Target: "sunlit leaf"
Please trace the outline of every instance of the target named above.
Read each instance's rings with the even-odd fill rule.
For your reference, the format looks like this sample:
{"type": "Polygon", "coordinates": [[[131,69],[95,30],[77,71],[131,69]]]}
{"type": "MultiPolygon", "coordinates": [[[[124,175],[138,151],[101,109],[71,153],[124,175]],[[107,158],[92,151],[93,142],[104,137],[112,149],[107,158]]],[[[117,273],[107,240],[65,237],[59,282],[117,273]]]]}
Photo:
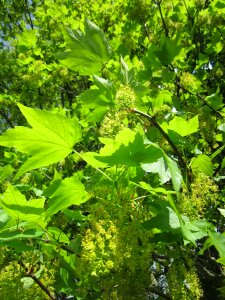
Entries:
{"type": "Polygon", "coordinates": [[[67,156],[73,149],[74,144],[80,141],[81,137],[81,131],[76,119],[71,120],[59,114],[55,114],[47,111],[29,108],[18,103],[18,105],[21,111],[28,121],[32,128],[17,126],[13,129],[10,129],[0,136],[0,145],[8,147],[14,147],[18,150],[29,155],[30,156],[26,162],[22,166],[19,170],[16,176],[17,178],[27,171],[49,165],[58,162],[67,156]]]}
{"type": "Polygon", "coordinates": [[[168,133],[170,129],[171,130],[174,131],[183,137],[186,136],[187,136],[198,131],[199,129],[199,127],[198,116],[193,117],[192,119],[186,120],[181,117],[175,116],[169,123],[169,124],[164,123],[163,125],[164,131],[165,129],[168,133]]]}
{"type": "Polygon", "coordinates": [[[177,46],[177,41],[174,41],[167,37],[163,37],[161,38],[161,42],[160,49],[155,51],[154,52],[154,53],[160,61],[161,63],[165,65],[170,64],[173,60],[179,53],[181,49],[181,48],[178,44],[177,46]]]}
{"type": "Polygon", "coordinates": [[[129,129],[124,129],[116,135],[115,139],[107,138],[100,138],[100,141],[105,145],[100,151],[100,153],[88,152],[82,155],[83,159],[94,167],[99,168],[103,168],[108,166],[121,165],[125,165],[131,167],[142,167],[145,171],[154,173],[158,173],[163,182],[163,180],[167,180],[170,175],[175,190],[178,194],[182,181],[182,177],[177,165],[171,158],[169,158],[159,146],[151,142],[145,143],[144,138],[140,133],[133,131],[129,129]],[[162,173],[167,172],[167,175],[162,173]]]}
{"type": "Polygon", "coordinates": [[[164,213],[157,214],[156,216],[147,221],[146,220],[143,224],[143,227],[148,230],[156,228],[161,230],[161,232],[169,232],[180,228],[181,227],[179,219],[174,211],[168,206],[164,213]]]}
{"type": "Polygon", "coordinates": [[[225,236],[221,235],[221,233],[211,230],[209,232],[209,238],[210,238],[212,243],[215,247],[219,253],[220,257],[225,257],[225,236]]]}
{"type": "Polygon", "coordinates": [[[27,201],[24,195],[19,192],[15,187],[11,186],[9,186],[4,194],[2,195],[0,203],[2,207],[7,213],[10,217],[16,220],[28,221],[43,225],[44,225],[44,223],[43,219],[41,215],[42,215],[44,211],[44,207],[45,199],[33,199],[29,201],[27,201]]]}
{"type": "Polygon", "coordinates": [[[44,232],[40,230],[30,229],[28,230],[23,231],[17,230],[12,230],[4,231],[0,232],[0,242],[11,241],[19,239],[26,239],[33,238],[35,239],[40,237],[44,232]]]}
{"type": "Polygon", "coordinates": [[[69,29],[64,33],[64,37],[69,51],[62,53],[57,55],[58,59],[67,67],[79,72],[83,75],[89,75],[98,74],[101,69],[103,65],[109,58],[111,52],[110,48],[102,31],[93,23],[89,20],[85,18],[84,29],[84,33],[78,30],[74,31],[69,29]]]}
{"type": "Polygon", "coordinates": [[[194,158],[193,159],[191,163],[191,167],[193,171],[199,171],[203,173],[208,176],[213,176],[213,165],[210,158],[207,155],[201,154],[194,158]]]}
{"type": "Polygon", "coordinates": [[[218,209],[223,217],[225,217],[225,209],[222,209],[218,208],[218,209]]]}
{"type": "Polygon", "coordinates": [[[76,179],[72,177],[73,178],[67,178],[61,181],[60,183],[53,193],[51,194],[50,199],[48,202],[48,208],[46,212],[46,216],[47,218],[61,210],[62,210],[72,205],[79,205],[87,201],[88,199],[88,195],[83,184],[79,181],[76,179]]]}

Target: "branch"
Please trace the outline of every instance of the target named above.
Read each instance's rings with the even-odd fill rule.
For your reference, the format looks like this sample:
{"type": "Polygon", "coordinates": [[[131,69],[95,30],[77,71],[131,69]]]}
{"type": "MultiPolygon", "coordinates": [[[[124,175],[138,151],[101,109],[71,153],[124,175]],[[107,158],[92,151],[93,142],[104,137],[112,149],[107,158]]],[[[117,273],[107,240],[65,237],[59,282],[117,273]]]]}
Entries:
{"type": "Polygon", "coordinates": [[[7,113],[3,110],[5,109],[0,109],[0,114],[5,120],[9,125],[11,128],[14,128],[14,126],[10,119],[9,120],[7,113]]]}
{"type": "Polygon", "coordinates": [[[196,260],[195,265],[200,268],[210,277],[216,277],[216,275],[209,270],[201,263],[197,261],[196,260]]]}
{"type": "Polygon", "coordinates": [[[8,11],[7,14],[8,17],[14,25],[18,27],[20,30],[21,31],[23,32],[23,29],[18,21],[14,21],[13,17],[12,16],[8,11]]]}
{"type": "Polygon", "coordinates": [[[142,23],[144,30],[149,41],[150,43],[150,40],[151,42],[150,37],[147,26],[144,20],[140,14],[138,10],[138,15],[141,23],[142,23]]]}
{"type": "MultiPolygon", "coordinates": [[[[70,247],[69,246],[64,244],[60,244],[60,248],[68,252],[68,253],[75,254],[77,253],[70,247]]],[[[79,256],[78,254],[77,256],[79,256]]]]}
{"type": "MultiPolygon", "coordinates": [[[[66,245],[67,244],[58,243],[57,246],[62,249],[68,252],[68,253],[75,254],[79,257],[80,255],[75,252],[70,246],[66,245]]],[[[40,240],[44,242],[45,243],[50,243],[53,242],[49,239],[45,239],[41,238],[40,240]]],[[[55,242],[57,242],[56,240],[55,242]]]]}
{"type": "Polygon", "coordinates": [[[153,0],[154,3],[158,6],[160,14],[164,29],[166,37],[169,37],[169,32],[167,27],[162,13],[161,4],[162,0],[153,0]]]}
{"type": "Polygon", "coordinates": [[[161,290],[156,287],[151,287],[147,289],[147,292],[149,292],[157,295],[164,299],[171,300],[172,300],[171,296],[163,293],[161,290]]]}
{"type": "Polygon", "coordinates": [[[31,15],[30,14],[29,9],[28,0],[26,0],[25,3],[27,11],[27,15],[25,11],[25,17],[30,25],[31,25],[31,28],[34,29],[34,28],[31,15]],[[28,18],[27,16],[28,14],[28,18]]]}
{"type": "Polygon", "coordinates": [[[181,83],[177,82],[178,87],[179,86],[186,92],[193,96],[195,96],[202,100],[202,102],[214,112],[219,118],[223,118],[223,117],[220,112],[219,112],[209,104],[208,103],[203,96],[198,93],[196,93],[196,94],[190,91],[184,87],[181,83]]]}
{"type": "Polygon", "coordinates": [[[186,11],[187,11],[188,19],[191,20],[193,26],[193,17],[191,16],[189,11],[185,0],[183,0],[186,11]]]}
{"type": "Polygon", "coordinates": [[[219,112],[215,109],[209,104],[208,103],[204,98],[205,97],[203,97],[198,93],[195,95],[200,99],[201,99],[203,103],[213,111],[219,118],[223,118],[223,116],[219,113],[221,112],[219,112]]]}
{"type": "Polygon", "coordinates": [[[55,300],[57,299],[55,295],[53,295],[45,285],[35,276],[33,272],[33,268],[30,268],[30,269],[27,267],[25,265],[21,260],[20,262],[18,262],[24,269],[26,272],[26,276],[32,278],[39,287],[48,295],[50,299],[55,300]]]}
{"type": "Polygon", "coordinates": [[[152,254],[152,258],[154,259],[158,259],[162,260],[166,261],[164,260],[169,260],[170,259],[169,256],[164,255],[156,253],[157,252],[153,252],[152,254]]]}
{"type": "Polygon", "coordinates": [[[163,129],[157,122],[154,118],[149,115],[134,108],[130,111],[139,114],[147,118],[152,124],[154,126],[158,129],[161,134],[167,141],[171,147],[174,151],[174,152],[177,156],[181,167],[185,169],[183,170],[187,170],[187,164],[183,157],[182,153],[179,150],[173,142],[168,135],[163,129]]]}

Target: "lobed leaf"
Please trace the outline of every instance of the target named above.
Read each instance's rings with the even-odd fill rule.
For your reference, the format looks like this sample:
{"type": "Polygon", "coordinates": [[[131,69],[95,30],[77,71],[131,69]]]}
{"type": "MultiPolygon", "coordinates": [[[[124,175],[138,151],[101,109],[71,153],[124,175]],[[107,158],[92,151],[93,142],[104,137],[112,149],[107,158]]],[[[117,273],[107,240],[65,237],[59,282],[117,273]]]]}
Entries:
{"type": "Polygon", "coordinates": [[[44,226],[44,222],[42,216],[42,215],[44,211],[44,207],[45,199],[33,199],[29,201],[27,201],[24,195],[19,192],[15,187],[11,186],[9,186],[6,191],[2,196],[0,202],[0,203],[2,207],[7,213],[10,217],[16,220],[28,221],[40,224],[40,225],[44,226]]]}
{"type": "Polygon", "coordinates": [[[64,34],[65,41],[70,51],[62,53],[57,55],[58,59],[66,66],[76,71],[79,71],[81,75],[91,75],[99,73],[100,70],[104,63],[109,59],[111,51],[109,46],[103,33],[99,28],[99,27],[89,20],[85,18],[84,27],[84,33],[78,30],[74,31],[68,29],[64,34]]]}
{"type": "Polygon", "coordinates": [[[88,199],[88,194],[85,190],[85,188],[83,184],[75,178],[71,177],[72,178],[67,178],[63,180],[62,180],[60,184],[57,183],[57,187],[56,188],[50,196],[50,199],[48,203],[49,206],[46,212],[46,218],[48,218],[59,211],[69,207],[69,206],[74,205],[79,205],[87,201],[88,199]]]}
{"type": "Polygon", "coordinates": [[[31,126],[33,128],[18,126],[5,132],[0,138],[0,145],[8,147],[14,147],[18,150],[29,155],[30,156],[26,162],[22,165],[15,178],[19,177],[28,171],[55,163],[65,158],[68,154],[72,152],[74,144],[81,140],[81,130],[77,120],[75,119],[68,119],[60,114],[56,114],[46,111],[37,109],[29,108],[18,103],[18,105],[21,111],[31,126]]]}

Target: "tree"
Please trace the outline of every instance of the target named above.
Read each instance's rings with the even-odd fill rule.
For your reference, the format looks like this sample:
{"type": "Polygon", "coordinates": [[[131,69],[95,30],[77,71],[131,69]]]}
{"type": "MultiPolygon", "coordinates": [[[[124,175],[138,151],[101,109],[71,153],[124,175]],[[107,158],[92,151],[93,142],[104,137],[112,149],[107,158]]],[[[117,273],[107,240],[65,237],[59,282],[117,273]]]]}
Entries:
{"type": "Polygon", "coordinates": [[[1,74],[0,95],[1,133],[0,140],[1,152],[0,245],[2,249],[0,298],[8,299],[8,289],[13,290],[13,299],[162,299],[207,299],[223,297],[225,253],[224,220],[225,215],[224,204],[224,101],[225,88],[223,76],[224,48],[224,5],[222,1],[164,1],[160,0],[100,1],[33,1],[1,1],[1,74]]]}

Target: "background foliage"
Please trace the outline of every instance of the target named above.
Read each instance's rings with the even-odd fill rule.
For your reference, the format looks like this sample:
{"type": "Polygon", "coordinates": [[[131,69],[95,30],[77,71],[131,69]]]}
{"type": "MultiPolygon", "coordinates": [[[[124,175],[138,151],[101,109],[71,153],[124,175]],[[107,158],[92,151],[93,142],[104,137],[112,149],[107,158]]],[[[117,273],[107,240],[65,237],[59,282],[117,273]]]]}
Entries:
{"type": "Polygon", "coordinates": [[[0,11],[0,58],[1,62],[0,77],[0,153],[0,244],[1,250],[0,299],[213,299],[224,299],[225,236],[224,231],[224,167],[225,111],[224,102],[225,88],[224,73],[225,3],[218,0],[138,0],[120,1],[2,0],[0,11]]]}

